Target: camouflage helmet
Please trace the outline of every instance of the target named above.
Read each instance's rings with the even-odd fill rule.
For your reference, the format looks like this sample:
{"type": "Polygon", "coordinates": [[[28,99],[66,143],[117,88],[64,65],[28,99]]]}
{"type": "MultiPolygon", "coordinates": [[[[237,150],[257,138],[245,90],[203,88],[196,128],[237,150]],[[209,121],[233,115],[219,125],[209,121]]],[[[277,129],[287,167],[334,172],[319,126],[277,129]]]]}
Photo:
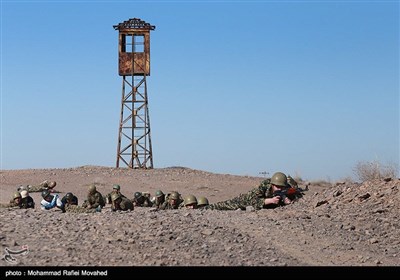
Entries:
{"type": "Polygon", "coordinates": [[[155,193],[155,197],[159,198],[160,197],[164,195],[164,194],[161,190],[157,190],[155,193]]]}
{"type": "Polygon", "coordinates": [[[209,205],[209,202],[207,198],[205,197],[199,197],[197,200],[197,204],[198,206],[202,206],[209,205]]]}
{"type": "Polygon", "coordinates": [[[88,193],[95,193],[96,191],[96,186],[93,184],[92,183],[89,187],[88,191],[90,192],[88,193]]]}
{"type": "Polygon", "coordinates": [[[20,194],[21,196],[21,198],[25,198],[29,196],[29,192],[26,190],[22,190],[20,194]]]}
{"type": "Polygon", "coordinates": [[[48,185],[49,188],[51,189],[55,187],[56,186],[56,182],[55,181],[51,181],[48,185]]]}
{"type": "Polygon", "coordinates": [[[271,178],[271,184],[278,186],[285,187],[287,186],[287,177],[284,173],[280,172],[275,172],[271,178]]]}
{"type": "Polygon", "coordinates": [[[73,194],[70,192],[68,192],[65,197],[66,197],[67,200],[69,200],[73,199],[73,194]]]}
{"type": "Polygon", "coordinates": [[[118,190],[119,192],[120,188],[120,185],[116,184],[114,184],[113,187],[114,190],[118,190]]]}
{"type": "Polygon", "coordinates": [[[21,193],[19,192],[15,192],[13,195],[13,199],[20,198],[21,198],[21,193]]]}
{"type": "Polygon", "coordinates": [[[44,198],[45,198],[49,196],[50,195],[50,191],[46,189],[44,190],[43,190],[41,194],[43,199],[44,198]]]}
{"type": "Polygon", "coordinates": [[[121,197],[121,194],[119,193],[112,193],[111,196],[111,200],[114,201],[121,197]]]}
{"type": "Polygon", "coordinates": [[[142,193],[140,192],[135,192],[134,194],[134,198],[137,199],[138,199],[142,197],[142,193]]]}
{"type": "Polygon", "coordinates": [[[197,206],[197,200],[195,196],[194,195],[190,195],[186,197],[185,197],[184,201],[184,205],[187,206],[187,205],[196,204],[197,206]]]}
{"type": "Polygon", "coordinates": [[[174,191],[172,192],[171,192],[169,197],[170,199],[179,200],[179,196],[180,196],[178,192],[174,191]]]}

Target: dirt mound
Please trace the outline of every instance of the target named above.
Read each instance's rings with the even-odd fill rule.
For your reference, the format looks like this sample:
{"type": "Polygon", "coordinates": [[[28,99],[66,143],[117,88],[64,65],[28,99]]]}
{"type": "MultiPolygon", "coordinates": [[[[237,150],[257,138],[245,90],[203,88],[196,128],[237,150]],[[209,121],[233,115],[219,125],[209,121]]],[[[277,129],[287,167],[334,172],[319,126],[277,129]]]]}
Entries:
{"type": "MultiPolygon", "coordinates": [[[[28,254],[17,256],[14,264],[1,258],[0,266],[305,266],[400,266],[399,178],[357,183],[342,183],[328,186],[311,183],[304,197],[294,204],[279,208],[256,211],[178,210],[156,211],[150,208],[136,208],[130,212],[112,212],[109,205],[99,213],[88,214],[63,213],[57,210],[43,211],[39,209],[16,210],[0,209],[0,249],[3,255],[6,249],[19,250],[26,245],[29,249],[28,254]]],[[[19,185],[37,184],[44,180],[57,180],[56,188],[62,195],[70,191],[77,195],[81,204],[85,197],[88,184],[95,183],[102,194],[110,192],[113,184],[120,184],[122,193],[131,198],[135,191],[149,191],[153,194],[158,188],[165,192],[176,190],[185,195],[207,196],[211,203],[228,199],[248,191],[257,186],[265,178],[212,173],[183,167],[174,167],[146,170],[137,170],[92,166],[85,166],[76,168],[52,169],[1,170],[0,202],[6,203],[19,185]]],[[[40,204],[40,193],[32,193],[35,203],[40,204]]]]}

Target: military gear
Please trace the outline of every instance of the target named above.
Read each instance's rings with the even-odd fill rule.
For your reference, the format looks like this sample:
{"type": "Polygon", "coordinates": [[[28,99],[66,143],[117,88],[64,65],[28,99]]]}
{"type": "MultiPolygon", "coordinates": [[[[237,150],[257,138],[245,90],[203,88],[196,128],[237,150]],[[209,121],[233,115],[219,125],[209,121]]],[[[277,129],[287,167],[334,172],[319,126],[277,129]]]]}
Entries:
{"type": "Polygon", "coordinates": [[[48,188],[52,189],[56,186],[56,182],[55,181],[52,181],[48,184],[48,188]]]}
{"type": "Polygon", "coordinates": [[[67,200],[71,200],[73,198],[73,194],[70,192],[68,192],[65,196],[65,197],[67,200]]]}
{"type": "Polygon", "coordinates": [[[155,197],[160,197],[164,195],[164,194],[161,190],[157,190],[155,193],[155,197]]]}
{"type": "Polygon", "coordinates": [[[174,191],[170,193],[169,198],[170,199],[179,200],[180,196],[181,195],[177,192],[174,191]]]}
{"type": "Polygon", "coordinates": [[[195,196],[194,195],[190,195],[186,197],[185,197],[184,201],[184,205],[187,206],[187,205],[196,204],[197,206],[197,200],[195,196]]]}
{"type": "Polygon", "coordinates": [[[207,198],[205,197],[199,197],[197,200],[197,204],[199,207],[209,205],[209,202],[207,198]]]}
{"type": "Polygon", "coordinates": [[[28,195],[27,196],[22,198],[19,207],[25,209],[30,208],[34,208],[35,206],[35,202],[34,204],[33,198],[28,195]]]}
{"type": "MultiPolygon", "coordinates": [[[[246,207],[250,206],[254,207],[255,210],[259,210],[265,208],[273,208],[278,207],[284,205],[269,204],[265,206],[265,199],[274,197],[272,185],[272,178],[265,180],[257,187],[249,191],[248,193],[242,194],[235,198],[220,202],[214,203],[204,207],[205,209],[224,210],[238,210],[236,209],[246,210],[246,207]]],[[[301,193],[296,193],[290,200],[296,200],[303,196],[301,193]]]]}
{"type": "Polygon", "coordinates": [[[21,191],[20,195],[21,193],[21,198],[25,198],[28,197],[29,194],[27,190],[25,190],[21,191]]]}
{"type": "Polygon", "coordinates": [[[67,206],[68,205],[78,205],[78,198],[70,192],[69,192],[60,200],[64,203],[63,204],[67,206]]]}
{"type": "Polygon", "coordinates": [[[115,192],[111,194],[111,198],[112,202],[113,202],[122,196],[118,193],[116,192],[115,192]]]}
{"type": "Polygon", "coordinates": [[[21,198],[21,193],[19,192],[15,192],[13,195],[13,199],[20,198],[21,198]]]}
{"type": "Polygon", "coordinates": [[[278,186],[285,187],[287,186],[287,177],[284,173],[280,172],[275,172],[271,178],[271,184],[278,186]]]}
{"type": "MultiPolygon", "coordinates": [[[[103,196],[99,191],[95,190],[93,193],[89,192],[89,194],[87,196],[87,200],[83,203],[82,207],[85,207],[96,208],[99,206],[104,207],[105,205],[105,201],[103,196]]],[[[95,188],[95,186],[94,185],[90,186],[95,188]]]]}
{"type": "Polygon", "coordinates": [[[48,195],[49,196],[50,195],[50,191],[46,189],[44,190],[43,190],[41,195],[43,196],[41,197],[45,199],[48,195]]]}
{"type": "Polygon", "coordinates": [[[113,187],[114,190],[118,190],[119,192],[120,188],[120,185],[116,184],[114,184],[113,187]]]}
{"type": "Polygon", "coordinates": [[[118,202],[116,201],[113,203],[111,207],[112,211],[116,211],[118,210],[123,211],[134,210],[134,206],[131,200],[130,200],[125,197],[119,197],[121,198],[118,202]]]}
{"type": "Polygon", "coordinates": [[[140,192],[135,192],[134,197],[136,199],[140,199],[142,197],[142,193],[140,192]]]}
{"type": "Polygon", "coordinates": [[[96,186],[93,184],[92,183],[89,187],[88,191],[90,194],[94,194],[96,191],[96,186]]]}
{"type": "Polygon", "coordinates": [[[294,188],[298,188],[298,184],[289,174],[287,177],[287,181],[288,185],[294,188]]]}

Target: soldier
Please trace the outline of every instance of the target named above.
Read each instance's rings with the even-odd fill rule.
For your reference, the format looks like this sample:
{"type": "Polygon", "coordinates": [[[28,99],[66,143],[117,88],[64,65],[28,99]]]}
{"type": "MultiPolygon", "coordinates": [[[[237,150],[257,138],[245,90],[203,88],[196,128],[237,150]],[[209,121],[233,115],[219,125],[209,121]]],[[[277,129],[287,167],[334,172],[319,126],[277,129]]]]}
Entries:
{"type": "Polygon", "coordinates": [[[30,196],[28,191],[27,190],[23,190],[22,192],[21,190],[21,199],[20,208],[24,208],[25,209],[30,208],[34,208],[35,206],[35,204],[33,198],[30,196]]]}
{"type": "Polygon", "coordinates": [[[179,207],[184,207],[188,209],[196,209],[197,207],[197,203],[198,203],[196,198],[194,195],[190,195],[186,197],[185,198],[182,206],[179,207]]]}
{"type": "Polygon", "coordinates": [[[275,172],[271,178],[265,180],[257,187],[247,193],[226,201],[218,202],[204,207],[205,209],[226,210],[233,210],[240,209],[245,210],[247,206],[253,206],[257,210],[264,208],[274,208],[278,206],[283,206],[291,203],[301,197],[302,197],[302,192],[296,192],[290,195],[282,195],[290,186],[287,181],[287,176],[281,172],[275,172]]]}
{"type": "Polygon", "coordinates": [[[197,208],[203,208],[205,206],[209,205],[209,202],[207,198],[205,197],[199,197],[197,200],[197,208]]]}
{"type": "Polygon", "coordinates": [[[89,186],[87,198],[81,206],[88,209],[95,208],[99,211],[105,206],[105,202],[103,197],[101,193],[100,192],[96,190],[96,186],[93,184],[92,184],[89,186]]]}
{"type": "Polygon", "coordinates": [[[47,189],[53,191],[54,187],[57,185],[55,181],[48,181],[46,180],[44,181],[38,185],[34,186],[28,186],[28,187],[29,192],[42,192],[42,191],[47,189]]]}
{"type": "Polygon", "coordinates": [[[122,195],[120,191],[120,185],[116,184],[115,185],[114,183],[112,192],[108,193],[105,197],[106,204],[110,204],[112,203],[111,196],[114,193],[120,193],[121,195],[121,196],[126,198],[126,196],[122,195]]]}
{"type": "Polygon", "coordinates": [[[61,200],[65,206],[76,205],[78,205],[78,198],[70,192],[68,192],[61,200]]]}
{"type": "Polygon", "coordinates": [[[117,210],[123,211],[134,210],[134,206],[131,200],[130,200],[125,197],[124,197],[119,193],[114,193],[111,195],[112,205],[111,204],[112,211],[119,211],[117,210]]]}
{"type": "Polygon", "coordinates": [[[52,195],[48,189],[46,189],[42,191],[42,196],[43,200],[41,202],[41,209],[44,210],[49,210],[56,207],[62,210],[63,213],[66,212],[65,207],[61,200],[57,194],[52,195]]]}
{"type": "Polygon", "coordinates": [[[152,207],[152,203],[148,195],[143,195],[143,193],[139,192],[135,192],[134,197],[132,200],[134,206],[139,207],[152,207]]]}
{"type": "Polygon", "coordinates": [[[157,190],[155,193],[155,195],[151,200],[153,204],[153,207],[160,208],[160,207],[165,201],[165,195],[161,190],[157,190]]]}
{"type": "Polygon", "coordinates": [[[9,208],[20,207],[22,198],[20,192],[19,193],[18,191],[14,193],[12,198],[9,203],[1,204],[0,205],[1,208],[9,208]]]}
{"type": "Polygon", "coordinates": [[[166,210],[174,209],[178,209],[180,204],[183,202],[181,195],[178,192],[174,191],[173,191],[166,197],[166,201],[159,207],[159,209],[166,210]]]}

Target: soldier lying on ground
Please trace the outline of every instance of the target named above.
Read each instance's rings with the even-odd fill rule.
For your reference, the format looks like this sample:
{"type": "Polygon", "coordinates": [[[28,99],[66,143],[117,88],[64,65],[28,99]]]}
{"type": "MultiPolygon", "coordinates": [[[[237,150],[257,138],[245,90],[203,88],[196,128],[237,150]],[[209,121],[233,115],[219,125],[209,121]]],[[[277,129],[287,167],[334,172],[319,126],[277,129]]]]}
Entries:
{"type": "Polygon", "coordinates": [[[113,193],[111,196],[112,204],[111,209],[112,207],[112,211],[116,211],[120,210],[121,211],[134,210],[134,206],[131,200],[130,200],[125,197],[124,197],[119,193],[113,193]]]}
{"type": "Polygon", "coordinates": [[[55,189],[56,183],[55,181],[50,181],[46,180],[37,185],[35,185],[21,186],[17,188],[18,191],[27,190],[30,192],[41,192],[46,189],[51,190],[55,189]]]}
{"type": "MultiPolygon", "coordinates": [[[[272,177],[263,181],[258,187],[251,190],[247,193],[226,201],[218,202],[204,207],[205,209],[220,210],[233,210],[240,209],[245,210],[247,206],[252,206],[256,211],[264,208],[273,208],[290,204],[304,195],[299,191],[286,195],[276,194],[279,193],[284,193],[284,190],[292,187],[288,182],[287,176],[281,172],[276,172],[272,177]]],[[[291,184],[295,184],[293,178],[291,184]]]]}
{"type": "Polygon", "coordinates": [[[121,185],[115,184],[114,183],[112,192],[108,193],[105,197],[105,200],[106,204],[110,204],[112,203],[111,196],[113,193],[117,193],[121,194],[121,196],[126,198],[126,196],[122,195],[122,193],[120,191],[121,187],[119,186],[121,185]]]}
{"type": "Polygon", "coordinates": [[[105,205],[105,201],[102,194],[98,191],[97,192],[96,187],[93,183],[89,186],[87,198],[82,205],[82,207],[90,209],[92,208],[96,208],[97,210],[98,211],[102,211],[101,210],[105,205]]]}
{"type": "Polygon", "coordinates": [[[135,192],[134,197],[132,200],[134,206],[139,207],[152,207],[153,204],[152,203],[150,200],[150,193],[146,192],[146,193],[139,192],[135,192]]]}
{"type": "Polygon", "coordinates": [[[18,192],[18,191],[14,193],[12,198],[9,203],[4,203],[0,204],[0,207],[3,208],[20,208],[21,203],[22,199],[20,192],[18,192]]]}

